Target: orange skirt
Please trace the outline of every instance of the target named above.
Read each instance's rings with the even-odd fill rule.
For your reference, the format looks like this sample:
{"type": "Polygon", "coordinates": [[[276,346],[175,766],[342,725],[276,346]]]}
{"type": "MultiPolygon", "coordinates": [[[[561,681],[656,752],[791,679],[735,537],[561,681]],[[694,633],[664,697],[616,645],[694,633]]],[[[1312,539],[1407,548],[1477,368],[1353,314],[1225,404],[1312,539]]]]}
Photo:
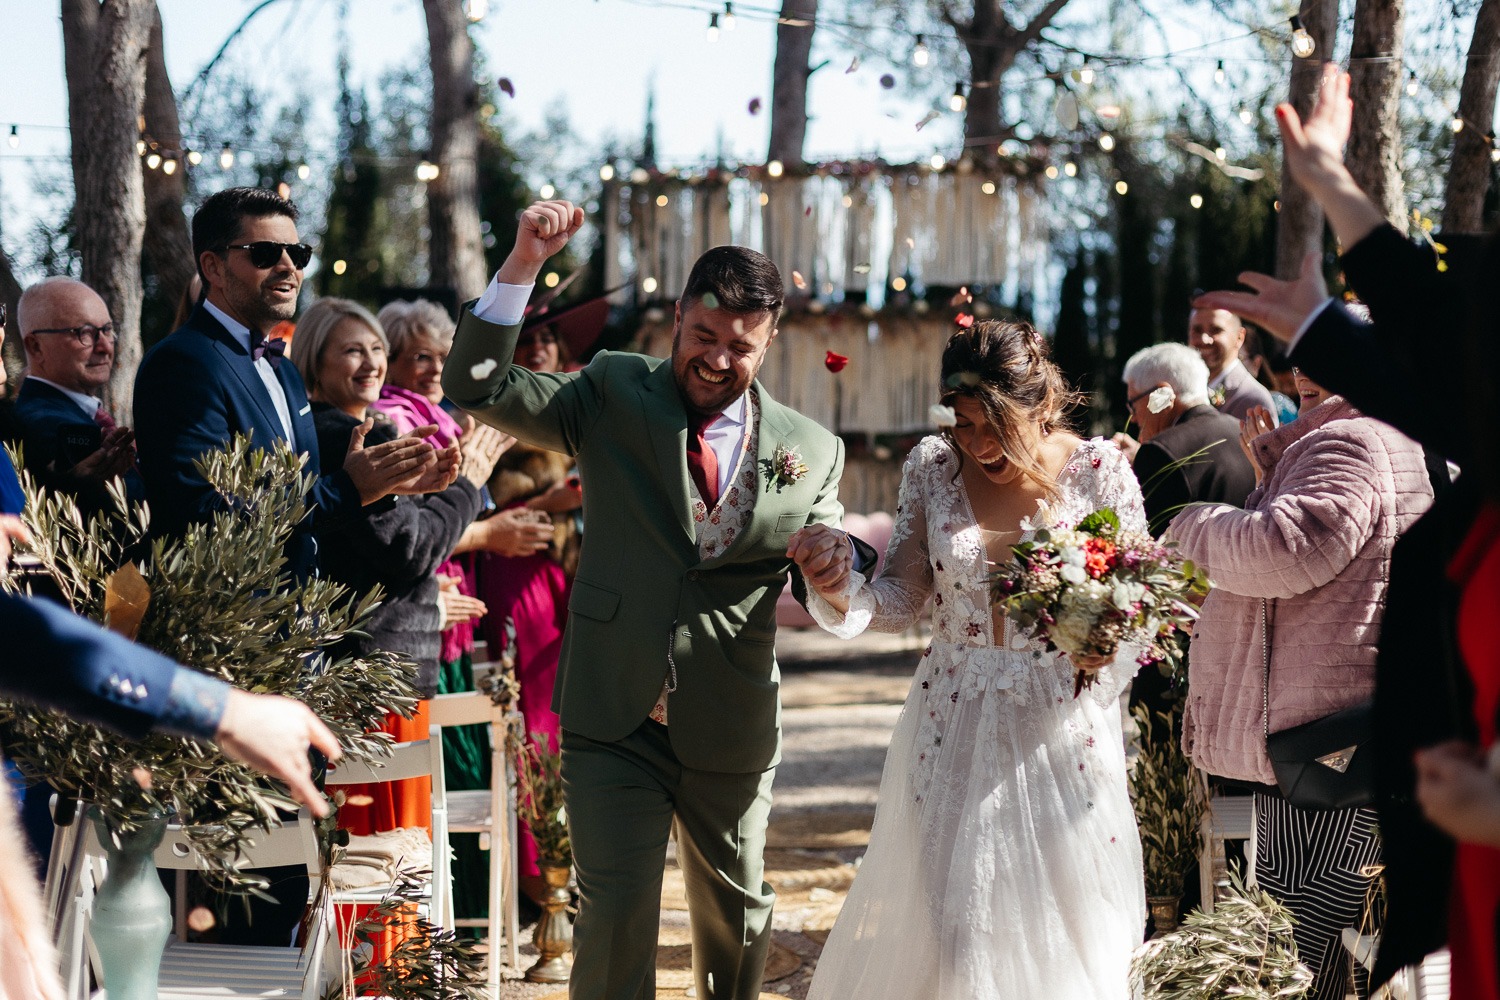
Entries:
{"type": "MultiPolygon", "coordinates": [[[[338,827],[355,835],[364,836],[401,828],[421,827],[431,835],[431,777],[425,776],[389,782],[341,786],[346,802],[338,811],[338,827]]],[[[430,704],[426,699],[419,701],[416,713],[412,719],[404,719],[393,713],[388,715],[381,731],[389,733],[398,743],[429,738],[430,704]]]]}

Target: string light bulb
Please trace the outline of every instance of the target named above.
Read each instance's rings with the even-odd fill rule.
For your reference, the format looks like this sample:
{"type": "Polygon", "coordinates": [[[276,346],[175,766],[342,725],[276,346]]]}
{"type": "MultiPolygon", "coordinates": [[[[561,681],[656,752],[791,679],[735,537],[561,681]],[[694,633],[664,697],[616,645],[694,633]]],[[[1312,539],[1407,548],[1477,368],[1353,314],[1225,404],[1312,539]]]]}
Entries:
{"type": "Polygon", "coordinates": [[[1492,162],[1500,163],[1500,147],[1492,148],[1490,155],[1492,162]]]}
{"type": "Polygon", "coordinates": [[[296,172],[298,179],[304,181],[309,179],[311,175],[311,167],[305,162],[298,165],[296,172]]]}
{"type": "Polygon", "coordinates": [[[186,154],[186,158],[188,163],[193,166],[198,166],[202,161],[202,153],[195,149],[189,149],[186,154]]]}
{"type": "Polygon", "coordinates": [[[1227,152],[1225,148],[1221,146],[1217,146],[1214,151],[1214,154],[1217,160],[1221,163],[1227,162],[1227,152]]]}
{"type": "Polygon", "coordinates": [[[768,162],[766,168],[767,175],[772,178],[780,178],[784,172],[784,164],[779,160],[773,159],[768,162]]]}
{"type": "Polygon", "coordinates": [[[947,162],[945,157],[940,154],[934,153],[929,160],[930,167],[935,171],[940,171],[945,167],[947,162]]]}
{"type": "Polygon", "coordinates": [[[7,140],[10,148],[14,149],[18,147],[20,143],[20,139],[18,131],[18,126],[12,123],[7,140]]]}
{"type": "Polygon", "coordinates": [[[1419,84],[1416,73],[1410,70],[1406,86],[1406,94],[1411,97],[1416,97],[1419,91],[1419,84]]]}
{"type": "Polygon", "coordinates": [[[153,151],[146,159],[146,166],[150,169],[155,170],[162,164],[162,157],[153,151]]]}
{"type": "Polygon", "coordinates": [[[1116,181],[1114,188],[1117,194],[1122,196],[1128,193],[1129,187],[1128,183],[1124,179],[1116,181]]]}
{"type": "Polygon", "coordinates": [[[1316,49],[1316,44],[1313,38],[1306,30],[1298,16],[1294,15],[1289,20],[1292,31],[1291,38],[1291,47],[1294,55],[1299,58],[1307,58],[1313,55],[1316,49]]]}
{"type": "Polygon", "coordinates": [[[1077,82],[1085,86],[1089,86],[1094,82],[1095,76],[1095,71],[1086,61],[1081,68],[1074,74],[1077,82]]]}
{"type": "Polygon", "coordinates": [[[655,277],[649,276],[642,280],[641,288],[644,293],[649,295],[656,292],[659,284],[655,277]]]}
{"type": "Polygon", "coordinates": [[[1075,177],[1077,174],[1077,165],[1072,160],[1065,162],[1063,169],[1064,174],[1068,177],[1075,177]]]}
{"type": "Polygon", "coordinates": [[[724,30],[729,31],[735,30],[736,24],[736,20],[732,2],[725,2],[724,7],[723,21],[722,22],[724,30]]]}
{"type": "Polygon", "coordinates": [[[164,174],[169,176],[175,173],[177,166],[177,159],[173,157],[166,157],[162,163],[162,169],[164,174]]]}
{"type": "Polygon", "coordinates": [[[1204,200],[1201,194],[1195,193],[1190,196],[1189,201],[1190,206],[1194,209],[1201,209],[1204,200]]]}
{"type": "Polygon", "coordinates": [[[606,163],[599,168],[599,176],[602,181],[607,182],[613,180],[615,176],[615,169],[612,164],[606,163]]]}
{"type": "Polygon", "coordinates": [[[541,186],[538,192],[540,197],[544,200],[550,200],[554,197],[556,190],[552,184],[546,183],[541,186]]]}
{"type": "Polygon", "coordinates": [[[440,174],[440,169],[438,165],[424,159],[417,166],[415,172],[416,179],[421,182],[427,183],[437,179],[440,174]]]}
{"type": "Polygon", "coordinates": [[[472,23],[479,23],[485,18],[488,12],[488,0],[464,0],[463,9],[468,20],[472,23]]]}
{"type": "Polygon", "coordinates": [[[1219,59],[1214,74],[1214,83],[1218,86],[1223,86],[1226,81],[1226,73],[1223,60],[1219,59]]]}
{"type": "Polygon", "coordinates": [[[1452,132],[1456,134],[1461,132],[1464,127],[1464,121],[1461,115],[1455,115],[1450,124],[1452,132]]]}
{"type": "Polygon", "coordinates": [[[1100,135],[1098,142],[1100,149],[1106,152],[1110,152],[1115,148],[1116,142],[1113,136],[1107,132],[1100,135]]]}
{"type": "MultiPolygon", "coordinates": [[[[147,149],[147,142],[143,139],[139,139],[136,145],[138,156],[145,156],[147,149]]],[[[11,137],[18,139],[17,132],[17,126],[12,125],[11,130],[11,137]]],[[[12,143],[12,146],[18,145],[18,141],[12,143]]]]}
{"type": "Polygon", "coordinates": [[[964,83],[961,81],[956,83],[953,93],[949,101],[950,109],[955,112],[960,112],[964,111],[967,105],[967,101],[964,83]]]}
{"type": "Polygon", "coordinates": [[[1238,116],[1243,125],[1250,125],[1254,117],[1253,113],[1248,107],[1242,106],[1238,112],[1238,116]]]}
{"type": "Polygon", "coordinates": [[[222,169],[227,171],[233,167],[235,162],[235,154],[229,142],[225,141],[223,145],[219,157],[219,163],[222,169]]]}
{"type": "Polygon", "coordinates": [[[930,54],[925,42],[924,34],[917,34],[916,39],[911,58],[913,65],[919,67],[924,67],[928,65],[930,58],[930,54]]]}
{"type": "Polygon", "coordinates": [[[718,42],[720,31],[719,14],[715,12],[711,12],[709,18],[709,23],[706,34],[707,42],[711,44],[718,42]]]}

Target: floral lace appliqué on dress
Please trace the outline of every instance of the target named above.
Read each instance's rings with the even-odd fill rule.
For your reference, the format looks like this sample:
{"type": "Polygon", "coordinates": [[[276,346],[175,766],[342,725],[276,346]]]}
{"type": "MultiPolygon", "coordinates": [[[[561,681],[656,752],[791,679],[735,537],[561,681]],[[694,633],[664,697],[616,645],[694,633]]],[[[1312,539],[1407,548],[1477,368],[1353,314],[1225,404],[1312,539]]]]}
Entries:
{"type": "MultiPolygon", "coordinates": [[[[943,438],[929,436],[915,448],[905,464],[895,527],[880,579],[861,585],[845,617],[815,598],[808,609],[825,629],[846,638],[870,628],[898,633],[912,626],[931,599],[933,629],[888,752],[869,851],[818,965],[809,1000],[930,997],[942,1000],[1122,1000],[1129,996],[1128,957],[1143,937],[1145,905],[1138,834],[1128,798],[1118,699],[1135,670],[1133,652],[1125,648],[1084,695],[1073,698],[1074,666],[999,620],[989,601],[984,541],[958,472],[958,455],[943,438]]],[[[1102,506],[1114,508],[1127,529],[1147,530],[1139,486],[1118,448],[1097,438],[1080,444],[1057,479],[1058,494],[1026,529],[1076,521],[1102,506]]]]}

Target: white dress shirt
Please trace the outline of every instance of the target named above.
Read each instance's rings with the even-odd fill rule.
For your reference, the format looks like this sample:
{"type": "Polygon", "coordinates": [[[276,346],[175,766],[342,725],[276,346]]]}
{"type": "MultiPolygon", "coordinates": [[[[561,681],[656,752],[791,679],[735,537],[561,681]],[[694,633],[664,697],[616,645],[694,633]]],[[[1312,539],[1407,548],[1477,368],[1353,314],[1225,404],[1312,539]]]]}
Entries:
{"type": "MultiPolygon", "coordinates": [[[[265,387],[282,426],[287,441],[295,448],[299,447],[293,428],[292,419],[286,394],[269,359],[262,357],[253,363],[265,387]]],[[[250,351],[251,334],[249,328],[205,299],[204,306],[246,350],[250,351]]]]}
{"type": "MultiPolygon", "coordinates": [[[[729,405],[705,432],[705,439],[715,455],[718,466],[718,491],[722,496],[732,479],[742,455],[746,434],[747,404],[743,395],[729,405]]],[[[506,284],[493,279],[484,294],[474,305],[473,312],[478,318],[497,325],[513,325],[524,320],[526,304],[535,285],[506,284]]]]}
{"type": "Polygon", "coordinates": [[[49,380],[29,373],[27,379],[34,380],[49,386],[62,393],[82,409],[85,414],[90,420],[94,419],[102,401],[96,397],[75,391],[49,380]]]}

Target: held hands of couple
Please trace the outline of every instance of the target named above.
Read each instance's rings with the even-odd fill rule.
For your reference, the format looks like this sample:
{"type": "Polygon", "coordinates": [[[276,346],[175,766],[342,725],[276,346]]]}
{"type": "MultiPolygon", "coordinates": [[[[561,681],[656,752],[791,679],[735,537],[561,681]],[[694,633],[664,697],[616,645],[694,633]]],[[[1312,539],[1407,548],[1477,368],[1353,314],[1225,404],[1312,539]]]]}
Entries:
{"type": "Polygon", "coordinates": [[[509,284],[530,284],[534,282],[546,260],[561,251],[583,224],[584,214],[582,209],[565,200],[535,202],[522,213],[518,228],[516,243],[497,275],[499,282],[509,284]]]}
{"type": "Polygon", "coordinates": [[[1449,741],[1417,751],[1415,759],[1417,773],[1416,796],[1427,819],[1447,833],[1464,842],[1500,847],[1500,776],[1487,766],[1483,753],[1473,745],[1457,741],[1449,741]]]}
{"type": "Polygon", "coordinates": [[[453,483],[458,473],[459,452],[457,444],[438,450],[422,439],[437,432],[436,424],[419,427],[391,441],[365,448],[364,439],[374,422],[368,418],[351,432],[350,445],[343,467],[354,482],[364,504],[370,504],[390,494],[408,495],[440,491],[453,483]]]}
{"type": "Polygon", "coordinates": [[[789,540],[786,553],[800,570],[807,584],[841,610],[846,610],[842,592],[846,588],[853,565],[852,546],[845,532],[822,524],[812,524],[799,529],[789,540]]]}

